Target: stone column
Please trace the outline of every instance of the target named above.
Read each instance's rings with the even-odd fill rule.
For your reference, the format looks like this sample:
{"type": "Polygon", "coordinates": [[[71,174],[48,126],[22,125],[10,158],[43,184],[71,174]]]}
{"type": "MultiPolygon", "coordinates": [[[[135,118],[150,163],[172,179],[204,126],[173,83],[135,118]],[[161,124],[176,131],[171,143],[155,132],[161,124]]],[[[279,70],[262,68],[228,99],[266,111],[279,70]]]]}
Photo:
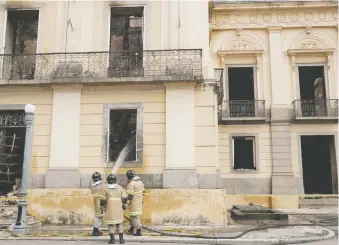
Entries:
{"type": "Polygon", "coordinates": [[[194,89],[195,83],[179,83],[169,83],[165,84],[166,88],[166,165],[163,178],[163,188],[198,188],[198,181],[195,163],[195,128],[194,99],[194,89]]]}
{"type": "Polygon", "coordinates": [[[26,129],[25,138],[24,151],[23,166],[22,173],[21,186],[19,192],[19,197],[21,198],[18,204],[18,213],[16,222],[12,232],[15,235],[27,235],[26,227],[27,229],[26,212],[27,206],[27,202],[26,198],[28,193],[29,180],[31,179],[32,155],[33,130],[33,126],[35,110],[35,106],[29,104],[25,106],[25,123],[26,129]]]}
{"type": "Polygon", "coordinates": [[[78,168],[79,160],[80,121],[81,99],[81,86],[77,85],[60,85],[58,86],[53,86],[54,92],[53,105],[52,128],[50,156],[49,168],[46,175],[46,180],[45,184],[46,188],[80,188],[80,173],[78,168]]]}
{"type": "Polygon", "coordinates": [[[272,90],[271,113],[272,157],[273,161],[272,184],[272,194],[276,195],[281,194],[296,194],[300,193],[299,182],[294,176],[292,166],[291,142],[290,129],[290,119],[291,112],[289,108],[291,101],[289,101],[290,96],[289,87],[285,82],[282,74],[283,60],[281,34],[281,27],[269,27],[270,57],[271,82],[272,90]]]}

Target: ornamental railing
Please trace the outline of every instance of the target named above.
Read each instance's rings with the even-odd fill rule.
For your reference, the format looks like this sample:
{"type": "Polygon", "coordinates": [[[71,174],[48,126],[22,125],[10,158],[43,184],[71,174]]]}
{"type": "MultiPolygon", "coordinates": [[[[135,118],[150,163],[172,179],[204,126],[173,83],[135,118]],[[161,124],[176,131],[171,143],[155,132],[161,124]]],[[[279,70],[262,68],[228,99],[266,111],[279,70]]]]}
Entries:
{"type": "Polygon", "coordinates": [[[264,118],[265,116],[265,101],[263,100],[229,100],[231,101],[226,101],[222,104],[222,108],[221,113],[222,118],[264,118]]]}
{"type": "Polygon", "coordinates": [[[317,100],[293,100],[294,116],[297,118],[304,118],[309,117],[313,118],[318,117],[316,118],[327,117],[338,117],[338,99],[321,99],[317,100]]]}
{"type": "Polygon", "coordinates": [[[216,83],[215,88],[215,93],[217,94],[218,104],[219,105],[223,104],[222,103],[223,98],[224,94],[223,83],[223,69],[221,68],[218,68],[214,69],[214,82],[216,83]]]}
{"type": "Polygon", "coordinates": [[[134,77],[145,78],[149,80],[198,80],[202,79],[202,50],[198,49],[183,49],[181,50],[155,50],[135,51],[113,52],[92,52],[70,53],[47,53],[24,55],[0,55],[0,79],[24,80],[79,79],[95,80],[102,79],[134,77]]]}

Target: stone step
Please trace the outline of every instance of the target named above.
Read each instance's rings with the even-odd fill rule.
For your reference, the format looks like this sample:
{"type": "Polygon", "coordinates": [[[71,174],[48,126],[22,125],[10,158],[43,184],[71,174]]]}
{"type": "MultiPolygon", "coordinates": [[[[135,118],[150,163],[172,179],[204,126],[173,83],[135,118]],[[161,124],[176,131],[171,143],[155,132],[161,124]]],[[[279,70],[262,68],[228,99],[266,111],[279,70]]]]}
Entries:
{"type": "Polygon", "coordinates": [[[301,199],[299,203],[299,208],[313,208],[317,209],[324,208],[338,208],[338,199],[336,198],[321,198],[317,199],[301,199]]]}
{"type": "MultiPolygon", "coordinates": [[[[42,222],[40,221],[34,221],[32,222],[28,222],[27,225],[27,234],[29,235],[38,234],[41,229],[42,222]]],[[[8,226],[8,230],[11,232],[13,231],[14,223],[8,226]]]]}

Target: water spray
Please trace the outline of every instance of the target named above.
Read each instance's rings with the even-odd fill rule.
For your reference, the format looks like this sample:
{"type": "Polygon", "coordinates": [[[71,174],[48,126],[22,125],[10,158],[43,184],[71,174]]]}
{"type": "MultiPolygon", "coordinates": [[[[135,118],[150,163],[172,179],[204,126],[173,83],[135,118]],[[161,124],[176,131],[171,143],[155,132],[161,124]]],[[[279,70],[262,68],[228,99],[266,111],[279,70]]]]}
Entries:
{"type": "Polygon", "coordinates": [[[118,171],[130,152],[132,150],[136,143],[136,138],[134,134],[128,141],[126,145],[120,153],[116,162],[113,168],[111,173],[115,175],[118,171]]]}

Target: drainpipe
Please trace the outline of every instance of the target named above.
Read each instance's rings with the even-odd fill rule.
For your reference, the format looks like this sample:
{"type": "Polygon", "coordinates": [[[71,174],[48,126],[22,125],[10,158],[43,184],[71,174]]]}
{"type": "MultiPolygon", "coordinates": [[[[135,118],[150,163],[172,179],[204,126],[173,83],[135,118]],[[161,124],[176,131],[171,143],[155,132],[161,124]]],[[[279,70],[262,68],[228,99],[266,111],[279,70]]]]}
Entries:
{"type": "Polygon", "coordinates": [[[25,137],[24,151],[23,164],[21,186],[19,192],[20,199],[18,205],[18,212],[17,219],[12,232],[12,235],[27,235],[27,221],[26,217],[27,203],[27,199],[28,189],[31,177],[30,171],[31,173],[32,151],[33,129],[34,116],[35,112],[35,106],[28,103],[25,107],[25,124],[26,128],[25,137]]]}

